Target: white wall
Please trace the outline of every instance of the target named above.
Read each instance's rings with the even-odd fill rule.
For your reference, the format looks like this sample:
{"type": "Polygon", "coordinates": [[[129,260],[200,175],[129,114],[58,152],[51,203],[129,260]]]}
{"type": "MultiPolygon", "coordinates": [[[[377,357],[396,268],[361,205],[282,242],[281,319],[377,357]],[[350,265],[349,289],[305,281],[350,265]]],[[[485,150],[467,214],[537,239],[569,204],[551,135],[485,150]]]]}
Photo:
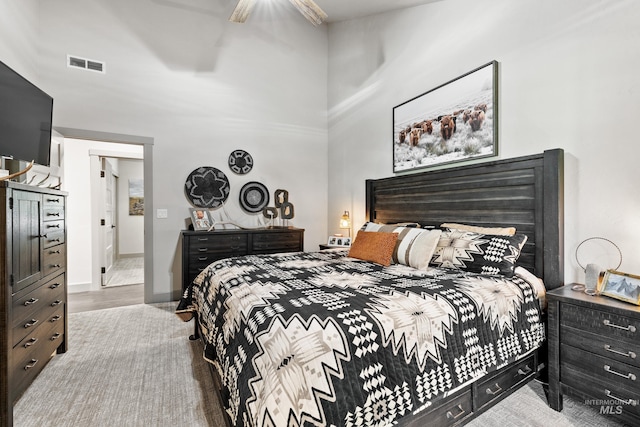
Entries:
{"type": "Polygon", "coordinates": [[[144,217],[141,215],[129,215],[129,180],[134,179],[143,180],[143,160],[118,159],[118,186],[117,195],[118,199],[117,228],[117,237],[118,248],[117,253],[119,257],[130,255],[139,255],[144,253],[144,217]]]}
{"type": "Polygon", "coordinates": [[[99,289],[101,283],[93,283],[92,265],[95,257],[93,239],[96,238],[94,228],[94,222],[100,218],[100,213],[94,211],[92,206],[91,175],[92,166],[90,162],[99,162],[98,156],[90,156],[90,151],[113,152],[127,152],[133,155],[141,155],[142,147],[133,145],[108,143],[97,141],[91,141],[66,138],[63,143],[64,149],[64,159],[62,189],[68,192],[66,217],[67,221],[67,277],[69,292],[76,292],[99,289]]]}
{"type": "MultiPolygon", "coordinates": [[[[40,33],[38,48],[41,87],[54,97],[54,126],[149,137],[153,138],[154,205],[147,209],[168,209],[168,219],[154,219],[154,300],[165,300],[179,296],[181,284],[180,230],[184,229],[189,205],[184,193],[184,182],[190,172],[200,166],[214,166],[224,171],[231,181],[232,191],[228,202],[229,212],[239,223],[256,221],[238,209],[238,191],[248,181],[260,181],[272,192],[279,188],[287,189],[297,214],[291,224],[306,229],[305,242],[306,249],[317,249],[317,244],[326,240],[327,166],[327,27],[314,28],[286,1],[272,18],[270,8],[257,5],[246,24],[234,24],[227,21],[234,5],[228,2],[214,2],[207,0],[163,2],[133,2],[125,0],[62,0],[54,2],[39,2],[41,15],[49,24],[40,33]],[[254,170],[246,176],[236,176],[227,168],[227,157],[238,147],[251,153],[255,162],[254,170]],[[67,68],[65,64],[67,53],[106,62],[106,75],[67,68]]],[[[22,35],[10,33],[14,40],[22,35]]]]}
{"type": "Polygon", "coordinates": [[[0,60],[34,84],[39,85],[38,60],[39,23],[39,0],[34,0],[2,0],[0,4],[0,60]]]}
{"type": "MultiPolygon", "coordinates": [[[[493,60],[500,62],[500,158],[508,158],[560,147],[565,150],[565,278],[567,282],[583,280],[583,272],[577,265],[574,255],[577,245],[590,236],[608,237],[619,245],[625,256],[620,270],[640,274],[640,198],[637,190],[640,150],[634,125],[640,112],[638,71],[640,67],[640,2],[633,0],[521,0],[449,0],[356,20],[331,24],[329,30],[329,232],[336,232],[339,216],[345,208],[354,212],[354,229],[364,223],[364,179],[392,176],[392,107],[493,60]]],[[[613,256],[599,254],[598,260],[615,267],[617,252],[604,246],[613,256]]]]}

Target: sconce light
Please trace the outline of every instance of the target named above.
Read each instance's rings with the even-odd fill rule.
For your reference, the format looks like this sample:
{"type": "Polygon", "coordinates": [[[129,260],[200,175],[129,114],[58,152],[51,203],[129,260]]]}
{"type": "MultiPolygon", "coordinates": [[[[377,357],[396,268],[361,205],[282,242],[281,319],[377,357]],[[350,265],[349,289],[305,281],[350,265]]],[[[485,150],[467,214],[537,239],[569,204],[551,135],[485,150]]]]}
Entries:
{"type": "Polygon", "coordinates": [[[348,237],[350,237],[351,226],[351,222],[350,218],[349,213],[348,211],[344,211],[344,213],[341,218],[339,228],[344,229],[348,229],[348,237]]]}

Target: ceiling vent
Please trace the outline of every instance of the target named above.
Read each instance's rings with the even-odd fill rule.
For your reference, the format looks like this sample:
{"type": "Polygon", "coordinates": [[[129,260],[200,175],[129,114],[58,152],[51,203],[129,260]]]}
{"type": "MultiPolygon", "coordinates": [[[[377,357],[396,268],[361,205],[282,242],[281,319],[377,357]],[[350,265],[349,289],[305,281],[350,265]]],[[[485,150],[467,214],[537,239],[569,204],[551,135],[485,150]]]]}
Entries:
{"type": "Polygon", "coordinates": [[[85,70],[97,72],[105,74],[106,70],[106,65],[104,62],[87,59],[72,55],[67,55],[67,66],[71,68],[83,69],[85,70]]]}

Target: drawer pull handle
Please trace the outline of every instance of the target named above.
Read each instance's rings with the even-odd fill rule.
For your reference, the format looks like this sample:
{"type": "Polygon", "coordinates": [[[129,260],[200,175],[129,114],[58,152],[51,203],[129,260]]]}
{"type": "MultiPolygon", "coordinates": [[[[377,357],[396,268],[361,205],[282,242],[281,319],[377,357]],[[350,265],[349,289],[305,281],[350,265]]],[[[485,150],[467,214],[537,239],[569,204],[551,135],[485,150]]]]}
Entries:
{"type": "Polygon", "coordinates": [[[58,254],[62,253],[58,250],[53,250],[49,251],[49,254],[58,254]]]}
{"type": "Polygon", "coordinates": [[[610,398],[618,401],[624,404],[629,405],[635,406],[637,405],[637,401],[633,399],[624,400],[614,395],[607,389],[605,389],[605,395],[610,398]]]}
{"type": "Polygon", "coordinates": [[[38,302],[40,300],[36,298],[31,298],[23,303],[25,304],[23,305],[27,306],[32,305],[38,302]]]}
{"type": "Polygon", "coordinates": [[[203,237],[201,237],[196,239],[199,241],[207,241],[210,239],[203,237]]]}
{"type": "Polygon", "coordinates": [[[467,412],[461,407],[463,406],[459,404],[456,408],[460,411],[459,412],[457,415],[453,415],[451,411],[448,411],[446,414],[447,419],[452,419],[454,420],[459,418],[467,412]]]}
{"type": "Polygon", "coordinates": [[[617,354],[626,357],[631,357],[629,358],[635,359],[636,357],[636,353],[632,351],[624,352],[613,349],[610,345],[606,344],[605,343],[604,348],[604,349],[615,354],[617,354]]]}
{"type": "Polygon", "coordinates": [[[208,257],[198,257],[199,262],[200,261],[204,261],[208,260],[208,257]]]}
{"type": "Polygon", "coordinates": [[[606,319],[602,321],[604,325],[623,330],[632,332],[632,333],[636,332],[636,327],[632,325],[626,326],[621,326],[610,322],[610,320],[606,319]]]}
{"type": "Polygon", "coordinates": [[[491,390],[490,386],[486,389],[486,393],[490,395],[496,395],[502,391],[502,390],[498,383],[495,384],[496,390],[491,390]]]}
{"type": "Polygon", "coordinates": [[[50,239],[49,242],[60,242],[60,239],[58,238],[54,239],[50,239]]]}
{"type": "Polygon", "coordinates": [[[618,372],[614,370],[608,365],[604,365],[604,369],[605,371],[624,378],[628,379],[635,381],[637,376],[632,373],[624,374],[618,372]]]}
{"type": "Polygon", "coordinates": [[[27,348],[35,344],[38,340],[37,338],[32,338],[24,344],[24,348],[27,348]]]}
{"type": "Polygon", "coordinates": [[[240,248],[240,246],[231,246],[231,250],[239,250],[240,248]]]}
{"type": "Polygon", "coordinates": [[[522,368],[518,369],[517,374],[521,376],[525,376],[529,375],[532,371],[532,367],[531,369],[527,364],[524,369],[524,371],[522,368]]]}
{"type": "Polygon", "coordinates": [[[36,319],[32,319],[31,321],[27,322],[24,326],[24,328],[29,328],[34,326],[40,321],[36,319]]]}
{"type": "Polygon", "coordinates": [[[207,250],[207,248],[198,248],[198,251],[201,252],[206,252],[207,250]]]}
{"type": "Polygon", "coordinates": [[[52,301],[51,306],[53,306],[54,307],[62,303],[62,301],[61,300],[57,300],[53,302],[52,301]]]}
{"type": "Polygon", "coordinates": [[[53,264],[49,266],[52,268],[59,268],[62,266],[59,264],[53,264]]]}
{"type": "Polygon", "coordinates": [[[26,370],[28,370],[32,368],[37,364],[38,360],[36,359],[31,359],[29,363],[23,368],[26,370]]]}
{"type": "Polygon", "coordinates": [[[60,228],[60,224],[49,224],[51,225],[47,225],[47,228],[60,228]]]}
{"type": "Polygon", "coordinates": [[[54,216],[59,217],[60,215],[60,213],[58,212],[49,212],[48,211],[47,216],[54,216]]]}
{"type": "Polygon", "coordinates": [[[60,315],[56,315],[54,316],[50,319],[50,323],[51,321],[52,323],[58,321],[61,317],[60,315]]]}
{"type": "Polygon", "coordinates": [[[55,289],[60,286],[60,283],[55,283],[49,286],[50,289],[55,289]]]}
{"type": "Polygon", "coordinates": [[[61,335],[60,333],[56,333],[49,339],[52,341],[54,341],[60,337],[61,335]]]}
{"type": "Polygon", "coordinates": [[[58,203],[60,202],[60,199],[47,199],[46,198],[47,202],[58,203]]]}

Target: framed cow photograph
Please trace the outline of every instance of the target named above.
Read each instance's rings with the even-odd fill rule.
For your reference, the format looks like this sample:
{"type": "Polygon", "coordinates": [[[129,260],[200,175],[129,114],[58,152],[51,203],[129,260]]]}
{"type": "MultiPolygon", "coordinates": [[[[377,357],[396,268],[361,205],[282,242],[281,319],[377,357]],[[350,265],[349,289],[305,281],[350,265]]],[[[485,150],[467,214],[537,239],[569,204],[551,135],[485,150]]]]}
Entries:
{"type": "Polygon", "coordinates": [[[497,156],[498,152],[498,93],[498,63],[493,61],[411,99],[393,108],[393,169],[394,173],[420,168],[431,167],[474,159],[497,156]]]}

